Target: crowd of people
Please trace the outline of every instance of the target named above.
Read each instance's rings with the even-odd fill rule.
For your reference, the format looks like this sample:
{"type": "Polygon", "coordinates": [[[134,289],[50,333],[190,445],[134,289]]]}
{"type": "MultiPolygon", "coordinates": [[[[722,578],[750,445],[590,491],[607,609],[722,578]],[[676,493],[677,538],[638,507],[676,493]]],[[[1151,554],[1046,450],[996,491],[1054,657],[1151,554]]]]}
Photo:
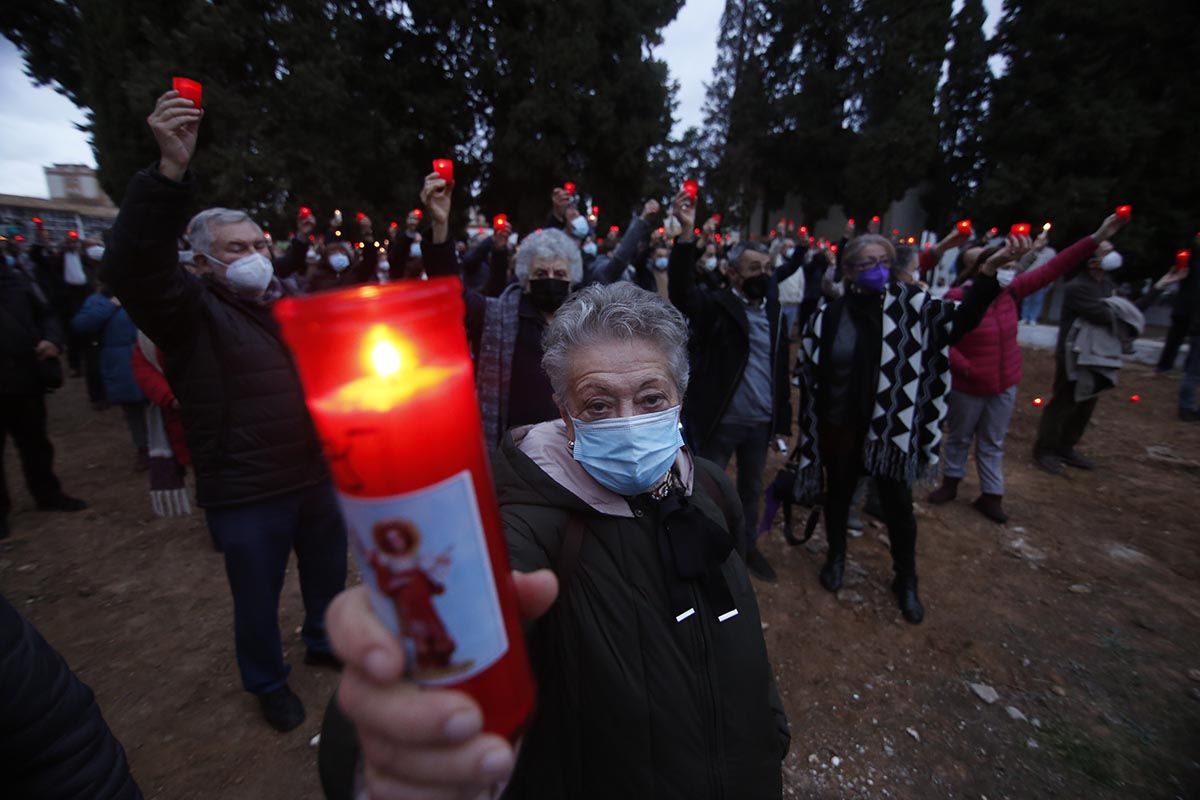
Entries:
{"type": "MultiPolygon", "coordinates": [[[[981,494],[972,505],[990,520],[1004,523],[1003,447],[1021,375],[1019,322],[1036,320],[1047,287],[1066,281],[1052,398],[1043,410],[1033,459],[1047,473],[1095,467],[1077,448],[1097,401],[1145,325],[1140,310],[1175,289],[1175,315],[1160,369],[1172,368],[1180,340],[1190,340],[1178,409],[1182,420],[1200,420],[1200,270],[1193,245],[1189,269],[1171,269],[1136,303],[1117,295],[1110,276],[1122,264],[1113,242],[1130,215],[1109,214],[1092,234],[1058,252],[1018,227],[1006,236],[958,227],[929,249],[879,233],[879,218],[831,243],[786,220],[767,238],[748,237],[699,212],[698,194],[687,186],[663,203],[651,198],[626,224],[601,235],[569,186],[553,188],[543,226],[519,238],[504,217],[473,220],[471,240],[452,238],[455,186],[436,170],[419,186],[420,206],[378,238],[371,218],[334,213],[325,225],[303,207],[288,242],[279,246],[243,211],[214,207],[193,214],[192,158],[204,111],[172,91],[160,97],[148,121],[160,149],[157,163],[133,176],[114,226],[101,241],[7,242],[0,278],[0,422],[16,443],[29,487],[42,510],[78,511],[53,474],[44,400],[63,351],[73,374],[86,375],[95,407],[121,406],[134,447],[133,468],[147,471],[156,514],[189,514],[188,469],[214,548],[222,552],[233,602],[237,670],[272,728],[288,732],[305,720],[304,704],[289,686],[277,611],[290,552],[298,555],[306,665],[344,670],[335,714],[350,733],[361,779],[380,797],[449,797],[502,785],[505,797],[778,797],[790,738],[749,579],[779,580],[762,550],[764,473],[770,448],[791,453],[790,502],[821,509],[829,551],[816,579],[830,593],[842,587],[855,506],[869,495],[889,532],[897,610],[912,625],[926,616],[918,587],[913,489],[941,478],[930,503],[955,501],[974,439],[981,494]],[[284,295],[444,276],[460,277],[477,393],[540,699],[519,746],[484,731],[480,709],[467,695],[447,690],[412,691],[401,645],[373,616],[363,586],[347,590],[347,538],[330,475],[293,361],[270,309],[284,295]],[[929,287],[929,271],[943,258],[955,261],[953,286],[929,287]]],[[[30,664],[47,659],[45,642],[8,610],[0,608],[0,634],[22,642],[30,664]]],[[[125,756],[107,743],[93,768],[109,782],[125,756]]],[[[8,534],[9,494],[0,483],[0,538],[8,534]]],[[[327,780],[330,796],[348,796],[353,775],[327,780]]],[[[90,692],[72,689],[77,705],[90,706],[90,692]]]]}

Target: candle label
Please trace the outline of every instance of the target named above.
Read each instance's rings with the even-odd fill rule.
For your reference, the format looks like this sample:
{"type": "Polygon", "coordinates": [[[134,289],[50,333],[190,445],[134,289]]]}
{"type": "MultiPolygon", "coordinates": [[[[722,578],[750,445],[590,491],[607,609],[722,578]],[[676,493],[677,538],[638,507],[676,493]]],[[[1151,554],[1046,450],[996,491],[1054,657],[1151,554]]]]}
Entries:
{"type": "Polygon", "coordinates": [[[509,645],[471,474],[465,470],[439,483],[410,493],[383,498],[366,498],[338,493],[351,544],[370,592],[374,612],[404,642],[410,677],[425,685],[457,684],[483,671],[504,656],[509,645]]]}

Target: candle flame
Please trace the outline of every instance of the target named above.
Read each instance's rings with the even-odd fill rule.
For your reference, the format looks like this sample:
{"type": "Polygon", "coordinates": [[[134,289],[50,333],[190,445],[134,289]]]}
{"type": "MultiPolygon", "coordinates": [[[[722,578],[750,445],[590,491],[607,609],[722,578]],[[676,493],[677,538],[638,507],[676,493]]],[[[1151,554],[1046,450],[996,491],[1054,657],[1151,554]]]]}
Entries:
{"type": "Polygon", "coordinates": [[[402,365],[401,353],[390,340],[382,340],[375,345],[371,352],[371,360],[373,368],[380,377],[387,378],[397,373],[402,365]]]}
{"type": "Polygon", "coordinates": [[[1045,231],[1047,232],[1052,228],[1052,224],[1050,222],[1046,222],[1042,227],[1044,232],[1045,231]]]}

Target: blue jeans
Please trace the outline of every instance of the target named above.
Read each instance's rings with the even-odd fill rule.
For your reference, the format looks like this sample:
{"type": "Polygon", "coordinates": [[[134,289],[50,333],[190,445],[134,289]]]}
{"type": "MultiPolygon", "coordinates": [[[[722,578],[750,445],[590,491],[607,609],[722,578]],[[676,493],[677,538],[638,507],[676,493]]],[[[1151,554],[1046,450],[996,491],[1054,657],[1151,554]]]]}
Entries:
{"type": "Polygon", "coordinates": [[[278,616],[279,599],[291,550],[296,552],[305,617],[301,636],[310,652],[329,653],[323,617],[331,600],[344,588],[347,570],[347,537],[332,484],[327,482],[258,502],[225,508],[206,509],[206,520],[213,538],[223,547],[226,571],[234,601],[236,659],[244,689],[257,695],[285,686],[290,669],[284,660],[278,616]]]}
{"type": "Polygon", "coordinates": [[[1181,381],[1179,393],[1179,412],[1200,410],[1197,404],[1196,391],[1200,384],[1200,335],[1192,335],[1188,339],[1189,350],[1185,364],[1184,375],[1181,381]]]}
{"type": "Polygon", "coordinates": [[[1041,316],[1044,304],[1044,299],[1049,287],[1045,287],[1024,298],[1021,307],[1021,320],[1030,323],[1037,323],[1041,316]]]}
{"type": "Polygon", "coordinates": [[[781,305],[780,309],[781,319],[783,326],[783,335],[789,339],[792,335],[792,331],[800,315],[800,303],[787,303],[781,305]]]}

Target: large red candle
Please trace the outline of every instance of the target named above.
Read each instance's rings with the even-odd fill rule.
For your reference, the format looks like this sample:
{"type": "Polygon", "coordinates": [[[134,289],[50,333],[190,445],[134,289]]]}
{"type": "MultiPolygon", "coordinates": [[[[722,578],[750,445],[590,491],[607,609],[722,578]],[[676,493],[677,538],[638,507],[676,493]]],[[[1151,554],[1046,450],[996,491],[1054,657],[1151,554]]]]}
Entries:
{"type": "Polygon", "coordinates": [[[441,178],[449,184],[454,183],[454,162],[449,159],[435,159],[433,162],[433,170],[441,178]]]}
{"type": "Polygon", "coordinates": [[[404,641],[410,676],[423,686],[456,688],[472,695],[483,708],[485,729],[510,738],[519,735],[534,705],[535,689],[527,657],[499,514],[487,461],[463,321],[461,286],[456,277],[359,288],[279,301],[274,311],[296,360],[307,401],[335,480],[352,548],[370,591],[374,612],[404,641]]]}

